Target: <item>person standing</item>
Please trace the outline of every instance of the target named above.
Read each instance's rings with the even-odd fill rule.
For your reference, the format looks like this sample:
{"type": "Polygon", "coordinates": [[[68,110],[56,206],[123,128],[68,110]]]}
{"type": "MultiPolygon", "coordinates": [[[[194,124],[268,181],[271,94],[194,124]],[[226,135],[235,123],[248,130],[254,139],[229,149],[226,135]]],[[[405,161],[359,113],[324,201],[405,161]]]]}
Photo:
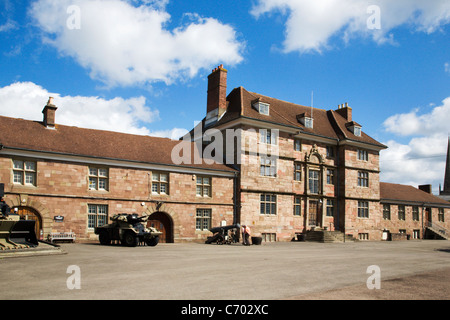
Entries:
{"type": "Polygon", "coordinates": [[[249,240],[251,232],[249,227],[245,225],[242,226],[243,241],[243,245],[250,245],[250,244],[249,240]]]}

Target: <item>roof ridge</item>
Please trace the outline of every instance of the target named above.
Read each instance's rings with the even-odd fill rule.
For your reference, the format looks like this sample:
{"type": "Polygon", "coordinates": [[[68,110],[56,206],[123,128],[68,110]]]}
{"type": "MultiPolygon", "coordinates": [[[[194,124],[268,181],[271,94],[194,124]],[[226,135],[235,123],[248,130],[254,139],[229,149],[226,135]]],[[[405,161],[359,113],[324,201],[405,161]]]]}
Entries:
{"type": "Polygon", "coordinates": [[[290,104],[296,106],[307,108],[313,108],[313,109],[326,112],[327,110],[325,109],[308,106],[303,105],[280,99],[276,98],[275,98],[261,94],[254,92],[249,91],[244,88],[243,89],[248,93],[254,96],[256,95],[259,96],[264,97],[275,100],[285,103],[290,104]]]}

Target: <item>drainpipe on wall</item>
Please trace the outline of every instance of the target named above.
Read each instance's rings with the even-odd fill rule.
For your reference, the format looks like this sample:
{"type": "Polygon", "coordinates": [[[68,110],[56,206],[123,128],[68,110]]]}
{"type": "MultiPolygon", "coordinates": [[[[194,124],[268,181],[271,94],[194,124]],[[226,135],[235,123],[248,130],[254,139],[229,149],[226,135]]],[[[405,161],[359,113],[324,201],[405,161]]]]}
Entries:
{"type": "Polygon", "coordinates": [[[234,174],[233,183],[233,209],[233,224],[241,223],[238,220],[238,201],[237,196],[238,192],[237,187],[238,189],[238,178],[239,172],[235,172],[234,174]]]}
{"type": "MultiPolygon", "coordinates": [[[[336,181],[336,196],[337,222],[337,226],[339,231],[343,231],[341,230],[340,221],[340,175],[339,158],[340,156],[339,139],[336,148],[336,160],[337,174],[336,181]]],[[[344,233],[344,243],[345,241],[345,231],[344,233]]],[[[336,229],[336,225],[335,223],[335,227],[336,229]]]]}
{"type": "Polygon", "coordinates": [[[424,225],[424,213],[425,203],[423,203],[422,206],[422,241],[424,238],[424,232],[425,234],[424,225]]]}

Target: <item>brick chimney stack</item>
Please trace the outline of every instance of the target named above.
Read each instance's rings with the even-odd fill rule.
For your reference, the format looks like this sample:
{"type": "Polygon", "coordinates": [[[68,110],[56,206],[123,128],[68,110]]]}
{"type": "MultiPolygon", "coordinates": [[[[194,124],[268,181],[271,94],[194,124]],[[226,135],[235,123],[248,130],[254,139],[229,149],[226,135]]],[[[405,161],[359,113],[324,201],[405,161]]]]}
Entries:
{"type": "Polygon", "coordinates": [[[227,70],[223,68],[223,64],[212,70],[212,73],[208,77],[207,107],[207,113],[218,109],[218,115],[219,117],[226,111],[227,107],[226,95],[227,87],[227,70]]]}
{"type": "Polygon", "coordinates": [[[352,108],[348,106],[348,103],[344,103],[346,104],[339,105],[337,110],[335,111],[343,117],[349,122],[353,121],[352,120],[352,108]]]}
{"type": "Polygon", "coordinates": [[[55,128],[56,122],[55,115],[57,108],[53,103],[53,97],[50,97],[47,103],[42,112],[44,116],[43,122],[45,127],[53,129],[55,128]]]}

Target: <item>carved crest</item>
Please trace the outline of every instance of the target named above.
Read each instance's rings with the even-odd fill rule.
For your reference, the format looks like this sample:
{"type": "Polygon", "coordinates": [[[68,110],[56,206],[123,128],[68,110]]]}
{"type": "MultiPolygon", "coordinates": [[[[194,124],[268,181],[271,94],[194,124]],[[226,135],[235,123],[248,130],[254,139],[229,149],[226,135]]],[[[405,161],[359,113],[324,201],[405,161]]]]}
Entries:
{"type": "Polygon", "coordinates": [[[323,158],[319,152],[318,148],[316,144],[315,143],[310,151],[310,152],[305,155],[305,161],[319,164],[323,164],[323,158]]]}

